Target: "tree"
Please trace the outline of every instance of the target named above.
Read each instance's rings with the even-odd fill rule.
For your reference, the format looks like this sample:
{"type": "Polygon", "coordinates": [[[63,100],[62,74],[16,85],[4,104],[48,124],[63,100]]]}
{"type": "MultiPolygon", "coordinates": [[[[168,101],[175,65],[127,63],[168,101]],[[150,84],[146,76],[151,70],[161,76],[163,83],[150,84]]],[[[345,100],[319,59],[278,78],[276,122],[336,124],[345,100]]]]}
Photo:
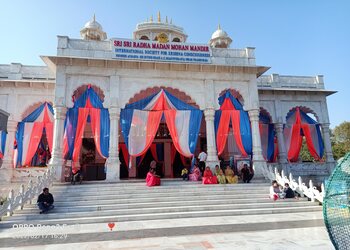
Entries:
{"type": "Polygon", "coordinates": [[[331,130],[331,139],[333,154],[334,159],[337,160],[342,157],[348,152],[350,152],[350,122],[344,122],[334,128],[334,130],[331,130]]]}
{"type": "Polygon", "coordinates": [[[336,143],[350,142],[350,122],[344,122],[334,128],[333,132],[333,136],[336,143]]]}

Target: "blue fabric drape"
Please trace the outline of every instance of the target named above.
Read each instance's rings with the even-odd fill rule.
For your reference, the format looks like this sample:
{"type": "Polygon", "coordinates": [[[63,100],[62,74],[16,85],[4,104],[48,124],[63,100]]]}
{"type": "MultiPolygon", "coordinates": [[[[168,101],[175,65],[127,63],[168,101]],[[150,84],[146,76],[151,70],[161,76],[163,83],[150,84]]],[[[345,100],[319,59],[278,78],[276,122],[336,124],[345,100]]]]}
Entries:
{"type": "Polygon", "coordinates": [[[93,107],[98,108],[103,108],[102,100],[101,100],[96,92],[90,86],[90,88],[88,87],[86,91],[74,102],[74,108],[82,108],[86,106],[86,102],[88,98],[93,106],[93,107]]]}
{"type": "Polygon", "coordinates": [[[43,110],[45,106],[46,103],[45,103],[43,104],[42,104],[35,110],[30,114],[21,121],[23,122],[34,122],[39,116],[43,110]]]}
{"type": "Polygon", "coordinates": [[[217,110],[215,111],[214,122],[215,136],[217,136],[218,128],[220,123],[221,115],[222,111],[221,110],[217,110]]]}
{"type": "Polygon", "coordinates": [[[131,126],[131,125],[133,114],[134,109],[122,109],[120,115],[121,131],[123,135],[124,141],[128,149],[128,139],[131,126]]]}
{"type": "Polygon", "coordinates": [[[191,153],[194,154],[195,152],[196,147],[198,138],[198,136],[201,124],[202,116],[202,111],[200,110],[191,110],[189,128],[189,148],[191,153]]]}
{"type": "Polygon", "coordinates": [[[23,141],[24,129],[25,123],[23,122],[19,122],[17,127],[16,136],[15,134],[17,145],[17,153],[18,151],[17,160],[17,164],[16,168],[18,165],[22,165],[22,159],[23,145],[23,141]]]}
{"type": "Polygon", "coordinates": [[[274,160],[275,145],[274,141],[275,135],[274,126],[273,124],[269,124],[268,129],[268,141],[267,156],[267,160],[271,162],[274,160]]]}
{"type": "Polygon", "coordinates": [[[240,131],[243,145],[245,150],[248,155],[252,154],[252,138],[250,121],[249,119],[248,112],[241,110],[240,113],[240,131]]]}
{"type": "Polygon", "coordinates": [[[67,138],[68,146],[68,154],[67,159],[71,160],[73,155],[74,148],[74,144],[77,126],[78,118],[78,108],[71,108],[69,109],[68,109],[65,122],[65,129],[67,138]]]}
{"type": "Polygon", "coordinates": [[[2,154],[4,155],[5,154],[5,150],[6,142],[7,132],[5,131],[0,131],[1,141],[1,146],[0,144],[2,154]]]}
{"type": "Polygon", "coordinates": [[[218,99],[220,107],[221,106],[226,98],[229,98],[234,106],[236,110],[243,110],[243,107],[241,103],[234,97],[232,95],[230,92],[230,91],[227,90],[225,93],[226,94],[221,95],[218,99]]]}
{"type": "Polygon", "coordinates": [[[168,91],[164,90],[164,91],[166,95],[170,101],[175,107],[178,110],[197,110],[197,108],[193,107],[190,105],[182,101],[171,94],[168,91]]]}
{"type": "Polygon", "coordinates": [[[154,93],[156,94],[153,94],[143,99],[133,103],[125,105],[125,109],[134,109],[143,110],[149,103],[158,93],[154,93]]]}
{"type": "Polygon", "coordinates": [[[100,142],[101,152],[105,158],[109,156],[109,149],[110,123],[109,110],[104,108],[100,110],[100,142]]]}

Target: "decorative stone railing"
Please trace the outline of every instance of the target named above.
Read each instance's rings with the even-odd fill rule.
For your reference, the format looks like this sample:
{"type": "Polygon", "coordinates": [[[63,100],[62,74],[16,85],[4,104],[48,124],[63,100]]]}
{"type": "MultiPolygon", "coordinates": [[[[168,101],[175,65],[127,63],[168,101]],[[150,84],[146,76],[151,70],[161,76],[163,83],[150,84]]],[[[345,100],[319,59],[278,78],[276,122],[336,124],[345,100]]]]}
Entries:
{"type": "Polygon", "coordinates": [[[301,177],[299,176],[297,180],[294,179],[292,173],[291,173],[287,177],[282,169],[280,174],[277,168],[278,167],[273,167],[270,165],[266,165],[268,166],[263,168],[263,176],[271,181],[275,180],[277,181],[279,185],[284,186],[287,182],[291,188],[302,197],[307,197],[313,202],[317,201],[321,203],[323,202],[323,199],[325,192],[324,184],[322,182],[321,187],[321,192],[313,185],[313,181],[309,179],[309,186],[306,185],[303,181],[301,177]]]}
{"type": "Polygon", "coordinates": [[[14,211],[17,209],[23,209],[24,205],[28,203],[32,205],[32,200],[38,196],[42,191],[43,187],[49,187],[53,182],[55,178],[55,172],[51,169],[47,169],[43,176],[38,176],[35,184],[31,179],[27,186],[21,183],[18,194],[15,193],[13,189],[11,189],[7,198],[7,199],[1,207],[0,205],[0,221],[3,216],[7,215],[8,216],[12,216],[14,211]]]}

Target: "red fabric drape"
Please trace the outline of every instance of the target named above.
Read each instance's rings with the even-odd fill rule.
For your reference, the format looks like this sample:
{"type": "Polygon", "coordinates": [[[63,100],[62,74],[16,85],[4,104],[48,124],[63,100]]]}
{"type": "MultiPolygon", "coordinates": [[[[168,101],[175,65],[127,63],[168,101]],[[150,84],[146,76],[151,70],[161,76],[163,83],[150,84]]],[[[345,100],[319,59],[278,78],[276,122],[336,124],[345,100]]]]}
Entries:
{"type": "Polygon", "coordinates": [[[89,109],[87,108],[79,108],[78,115],[78,119],[76,131],[76,135],[74,143],[74,148],[72,160],[73,160],[73,163],[79,161],[80,152],[82,144],[82,139],[84,131],[85,126],[86,126],[88,114],[89,114],[89,109]]]}
{"type": "Polygon", "coordinates": [[[301,121],[300,112],[298,108],[296,111],[296,118],[295,122],[292,126],[292,133],[289,151],[288,154],[288,160],[292,162],[296,162],[298,159],[302,144],[302,136],[300,135],[301,129],[301,121]]]}
{"type": "Polygon", "coordinates": [[[120,142],[119,147],[122,152],[124,160],[126,164],[126,166],[129,166],[129,155],[126,145],[127,144],[121,143],[120,142]]]}
{"type": "Polygon", "coordinates": [[[150,148],[152,156],[156,162],[159,162],[158,155],[157,157],[156,143],[152,143],[151,147],[150,148]]]}
{"type": "Polygon", "coordinates": [[[31,135],[28,149],[25,161],[22,166],[29,165],[33,157],[37,150],[42,136],[44,123],[42,122],[35,122],[33,126],[31,135]]]}
{"type": "Polygon", "coordinates": [[[192,154],[187,154],[181,150],[180,144],[179,142],[179,138],[177,134],[176,126],[175,122],[177,111],[178,110],[168,110],[164,111],[167,127],[168,127],[172,140],[175,147],[178,152],[186,157],[192,157],[192,154]]]}
{"type": "Polygon", "coordinates": [[[47,139],[50,152],[52,153],[53,145],[53,125],[55,125],[51,122],[45,123],[45,127],[46,135],[47,139]]]}
{"type": "Polygon", "coordinates": [[[320,160],[320,157],[317,152],[313,144],[313,142],[309,125],[307,124],[302,124],[301,126],[305,137],[306,139],[307,146],[310,153],[313,157],[316,160],[320,160]]]}
{"type": "Polygon", "coordinates": [[[237,146],[242,154],[242,155],[246,157],[247,155],[243,145],[241,136],[240,131],[240,111],[236,110],[232,110],[234,111],[230,111],[231,115],[231,119],[233,130],[233,135],[234,135],[237,146]]]}
{"type": "Polygon", "coordinates": [[[217,135],[217,139],[216,144],[217,142],[217,147],[218,155],[221,155],[223,152],[224,151],[227,140],[229,130],[230,118],[230,111],[228,110],[222,110],[219,124],[218,129],[217,135]]]}
{"type": "Polygon", "coordinates": [[[94,108],[93,108],[88,109],[90,110],[89,114],[91,119],[90,120],[91,127],[93,136],[97,151],[103,158],[107,158],[102,154],[101,150],[100,139],[100,109],[94,108]]]}
{"type": "Polygon", "coordinates": [[[189,165],[186,161],[186,157],[180,154],[180,158],[183,165],[184,166],[189,166],[189,165]]]}
{"type": "Polygon", "coordinates": [[[229,98],[225,98],[225,99],[221,106],[220,105],[220,110],[236,110],[234,106],[229,98]]]}
{"type": "MultiPolygon", "coordinates": [[[[130,155],[134,157],[135,157],[144,155],[147,151],[151,145],[157,132],[163,112],[161,111],[148,111],[148,118],[147,122],[146,141],[145,146],[142,152],[139,152],[141,153],[130,155]]],[[[147,112],[147,111],[143,111],[143,112],[147,112]]],[[[130,149],[129,152],[130,154],[130,149]]]]}

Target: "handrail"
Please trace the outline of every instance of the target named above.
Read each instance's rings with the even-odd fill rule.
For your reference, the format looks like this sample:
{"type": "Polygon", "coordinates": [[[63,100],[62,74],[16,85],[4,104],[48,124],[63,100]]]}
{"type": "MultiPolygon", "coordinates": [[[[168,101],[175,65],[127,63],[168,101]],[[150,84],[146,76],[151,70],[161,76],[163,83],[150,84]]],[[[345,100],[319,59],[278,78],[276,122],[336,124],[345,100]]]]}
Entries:
{"type": "Polygon", "coordinates": [[[27,186],[23,184],[20,185],[19,192],[15,195],[14,189],[11,189],[7,198],[7,199],[1,207],[0,205],[0,221],[3,216],[12,216],[14,211],[17,209],[23,209],[24,205],[28,203],[32,205],[32,200],[38,196],[42,191],[43,187],[49,187],[53,182],[55,178],[55,173],[54,169],[47,169],[43,176],[38,176],[35,185],[31,179],[27,186]]]}
{"type": "Polygon", "coordinates": [[[271,181],[275,180],[277,181],[279,185],[284,186],[287,182],[293,191],[294,190],[297,193],[302,197],[307,197],[313,202],[317,201],[321,203],[323,203],[323,199],[325,194],[325,188],[323,183],[322,182],[321,188],[321,192],[314,186],[312,180],[309,180],[309,186],[306,185],[303,181],[301,177],[299,175],[298,180],[294,180],[292,173],[290,173],[288,177],[285,175],[283,169],[280,174],[278,170],[275,166],[273,169],[271,165],[262,168],[262,171],[265,178],[270,180],[271,181]]]}

